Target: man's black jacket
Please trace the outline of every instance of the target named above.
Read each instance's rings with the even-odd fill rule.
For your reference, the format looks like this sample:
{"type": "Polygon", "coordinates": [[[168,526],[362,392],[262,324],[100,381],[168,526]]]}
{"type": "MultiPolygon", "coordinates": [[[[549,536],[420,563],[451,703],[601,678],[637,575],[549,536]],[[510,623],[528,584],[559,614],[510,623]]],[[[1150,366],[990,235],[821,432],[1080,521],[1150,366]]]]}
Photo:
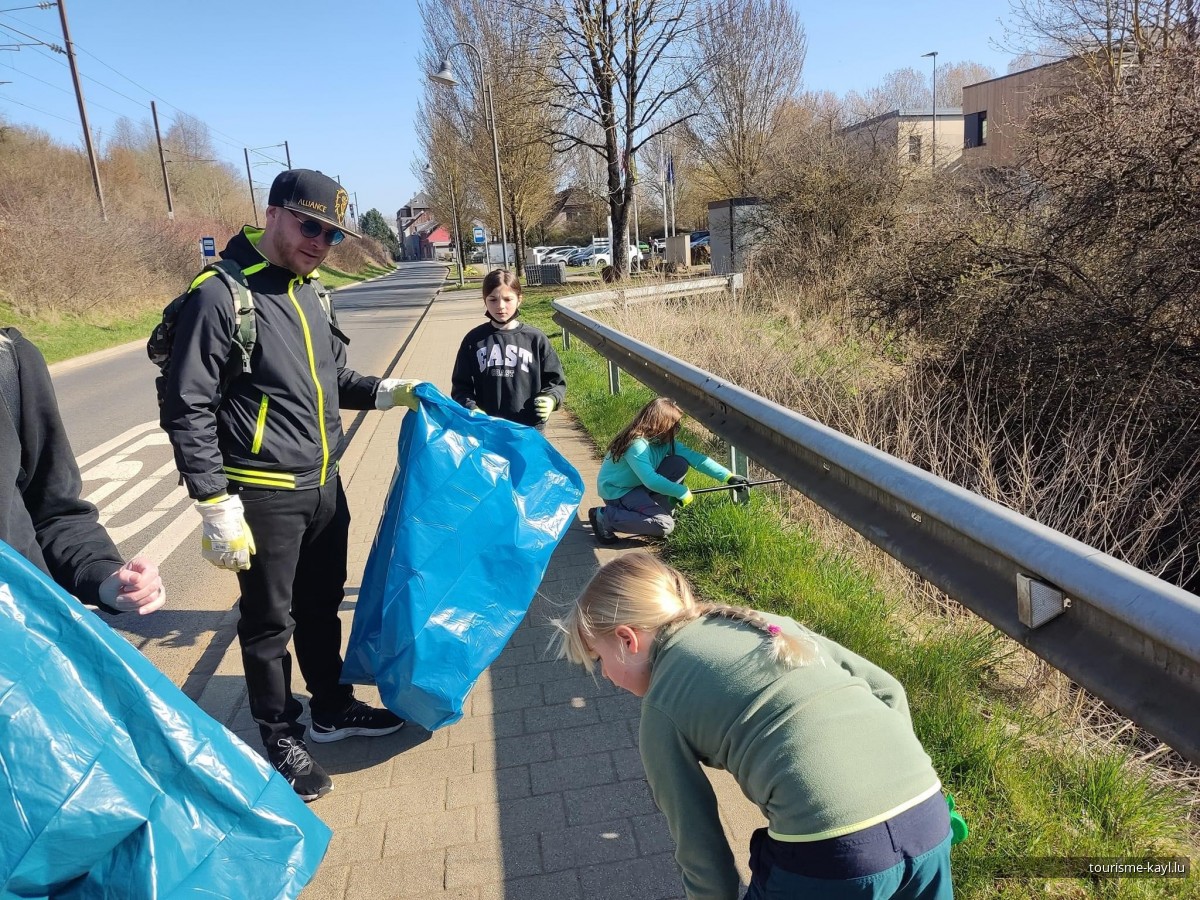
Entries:
{"type": "Polygon", "coordinates": [[[258,340],[251,359],[251,372],[235,376],[221,397],[222,374],[227,374],[236,330],[231,293],[221,279],[202,272],[179,312],[160,421],[174,447],[176,463],[191,496],[202,500],[226,491],[230,480],[259,487],[289,490],[317,487],[334,476],[345,445],[339,409],[372,409],[379,379],[347,369],[345,342],[335,334],[310,279],[269,263],[256,247],[263,230],[247,226],[231,239],[221,256],[242,266],[254,297],[258,340]]]}
{"type": "Polygon", "coordinates": [[[18,360],[21,419],[20,435],[6,404],[0,403],[0,537],[81,601],[99,606],[99,585],[123,565],[120,554],[99,521],[96,506],[81,499],[81,477],[63,425],[46,363],[40,351],[15,329],[5,329],[14,342],[18,360]]]}

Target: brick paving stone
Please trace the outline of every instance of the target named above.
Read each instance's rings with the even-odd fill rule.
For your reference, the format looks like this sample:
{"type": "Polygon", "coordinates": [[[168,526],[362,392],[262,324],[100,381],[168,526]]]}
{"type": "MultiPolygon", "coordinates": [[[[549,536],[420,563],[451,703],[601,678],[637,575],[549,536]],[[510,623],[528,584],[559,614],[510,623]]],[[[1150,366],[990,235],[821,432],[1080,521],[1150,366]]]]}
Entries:
{"type": "Polygon", "coordinates": [[[346,897],[355,900],[393,900],[397,898],[424,897],[440,894],[444,885],[445,851],[440,850],[433,852],[417,853],[389,856],[377,861],[359,863],[351,868],[346,897]]]}
{"type": "Polygon", "coordinates": [[[582,895],[578,877],[574,869],[562,872],[514,879],[480,888],[480,900],[578,900],[582,895]]]}
{"type": "Polygon", "coordinates": [[[652,814],[634,817],[632,821],[634,829],[634,833],[640,855],[647,856],[668,852],[674,853],[674,842],[671,836],[665,817],[656,812],[652,814]]]}
{"type": "Polygon", "coordinates": [[[681,881],[670,853],[657,856],[645,857],[634,860],[590,866],[583,869],[579,874],[584,900],[675,900],[684,896],[681,881]]]}
{"type": "Polygon", "coordinates": [[[566,703],[557,705],[532,708],[523,710],[524,731],[528,732],[553,731],[575,728],[586,725],[596,724],[601,717],[596,705],[566,703]]]}
{"type": "Polygon", "coordinates": [[[567,824],[562,795],[557,794],[508,800],[501,804],[480,804],[475,808],[479,811],[478,840],[491,840],[506,839],[514,835],[533,834],[565,828],[567,824]]]}
{"type": "Polygon", "coordinates": [[[529,767],[519,766],[453,777],[449,779],[446,805],[448,809],[477,805],[481,803],[492,803],[532,796],[529,767]]]}
{"type": "Polygon", "coordinates": [[[552,758],[554,753],[550,734],[532,734],[500,739],[489,742],[479,742],[474,745],[474,771],[478,772],[528,764],[552,758]]]}
{"type": "Polygon", "coordinates": [[[601,753],[571,758],[551,760],[533,764],[528,768],[532,793],[537,794],[575,790],[594,785],[616,782],[616,773],[608,753],[601,753]]]}
{"type": "Polygon", "coordinates": [[[322,865],[354,864],[363,860],[381,860],[386,826],[386,821],[378,821],[367,825],[347,826],[337,827],[322,865]]]}
{"type": "Polygon", "coordinates": [[[383,853],[385,857],[410,854],[416,851],[431,850],[440,850],[476,840],[476,807],[467,807],[448,811],[415,810],[407,816],[393,817],[387,821],[383,853]]]}
{"type": "Polygon", "coordinates": [[[639,749],[631,747],[612,751],[612,758],[618,780],[645,779],[645,772],[639,749]]]}
{"type": "Polygon", "coordinates": [[[503,840],[478,842],[447,849],[445,887],[449,889],[491,884],[525,876],[541,874],[543,870],[539,844],[537,835],[508,835],[503,840]]]}
{"type": "Polygon", "coordinates": [[[613,750],[631,747],[633,742],[627,723],[623,721],[614,723],[603,723],[554,732],[552,738],[556,754],[561,757],[579,756],[598,751],[613,750]]]}
{"type": "Polygon", "coordinates": [[[542,860],[547,872],[571,869],[619,860],[632,859],[639,855],[631,822],[627,818],[614,821],[577,826],[554,832],[544,832],[541,836],[542,860]]]}
{"type": "Polygon", "coordinates": [[[565,792],[564,797],[567,810],[567,823],[572,826],[623,817],[631,817],[656,812],[649,787],[645,782],[629,781],[592,786],[565,792]]]}

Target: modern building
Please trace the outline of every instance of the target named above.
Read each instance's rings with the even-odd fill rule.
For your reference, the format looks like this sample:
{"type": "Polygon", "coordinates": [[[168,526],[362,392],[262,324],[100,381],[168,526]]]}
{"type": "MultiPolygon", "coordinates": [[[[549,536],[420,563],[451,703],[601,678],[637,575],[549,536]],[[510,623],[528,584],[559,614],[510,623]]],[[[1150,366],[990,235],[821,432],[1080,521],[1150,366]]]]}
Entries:
{"type": "Polygon", "coordinates": [[[842,133],[850,143],[872,153],[895,153],[899,164],[919,172],[921,167],[931,171],[935,162],[939,169],[957,164],[963,148],[963,111],[959,108],[937,108],[935,124],[933,109],[902,108],[890,111],[844,128],[842,133]],[[936,161],[933,157],[936,134],[936,161]]]}
{"type": "Polygon", "coordinates": [[[1015,165],[1018,138],[1036,104],[1049,100],[1067,88],[1077,72],[1075,59],[1054,62],[963,87],[963,117],[964,139],[962,156],[963,164],[973,169],[998,168],[1015,165]]]}

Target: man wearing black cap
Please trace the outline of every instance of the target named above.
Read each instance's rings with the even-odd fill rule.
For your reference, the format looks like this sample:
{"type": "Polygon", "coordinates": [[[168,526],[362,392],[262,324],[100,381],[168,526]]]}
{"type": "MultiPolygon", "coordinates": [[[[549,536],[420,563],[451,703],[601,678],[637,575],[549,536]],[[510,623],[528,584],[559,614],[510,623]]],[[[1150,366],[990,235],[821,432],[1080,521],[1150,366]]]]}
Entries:
{"type": "Polygon", "coordinates": [[[254,308],[250,312],[212,268],[199,274],[178,312],[160,422],[172,441],[177,466],[203,520],[202,555],[215,565],[237,571],[241,592],[238,632],[251,707],[272,764],[307,802],[330,791],[332,781],[307,752],[299,702],[292,694],[289,640],[294,637],[297,659],[310,693],[311,739],[320,742],[392,733],[402,727],[403,719],[355,700],[350,686],[339,684],[342,663],[339,607],[344,595],[350,515],[337,472],[345,442],[339,409],[416,408],[415,381],[365,377],[346,367],[346,340],[314,275],[332,247],[354,232],[345,223],[348,195],[336,181],[314,170],[294,169],[281,173],[271,186],[264,229],[247,226],[229,241],[221,256],[239,267],[254,308]],[[246,316],[253,316],[255,332],[248,366],[241,361],[246,316]]]}

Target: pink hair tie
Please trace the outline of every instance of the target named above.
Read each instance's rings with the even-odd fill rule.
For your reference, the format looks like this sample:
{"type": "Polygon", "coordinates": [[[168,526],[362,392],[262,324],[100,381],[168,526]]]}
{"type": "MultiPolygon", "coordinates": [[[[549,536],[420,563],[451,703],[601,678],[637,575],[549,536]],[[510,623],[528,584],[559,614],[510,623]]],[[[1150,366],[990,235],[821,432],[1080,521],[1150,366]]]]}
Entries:
{"type": "Polygon", "coordinates": [[[769,633],[773,636],[778,635],[782,630],[779,626],[774,624],[770,624],[767,628],[768,633],[769,633]]]}

